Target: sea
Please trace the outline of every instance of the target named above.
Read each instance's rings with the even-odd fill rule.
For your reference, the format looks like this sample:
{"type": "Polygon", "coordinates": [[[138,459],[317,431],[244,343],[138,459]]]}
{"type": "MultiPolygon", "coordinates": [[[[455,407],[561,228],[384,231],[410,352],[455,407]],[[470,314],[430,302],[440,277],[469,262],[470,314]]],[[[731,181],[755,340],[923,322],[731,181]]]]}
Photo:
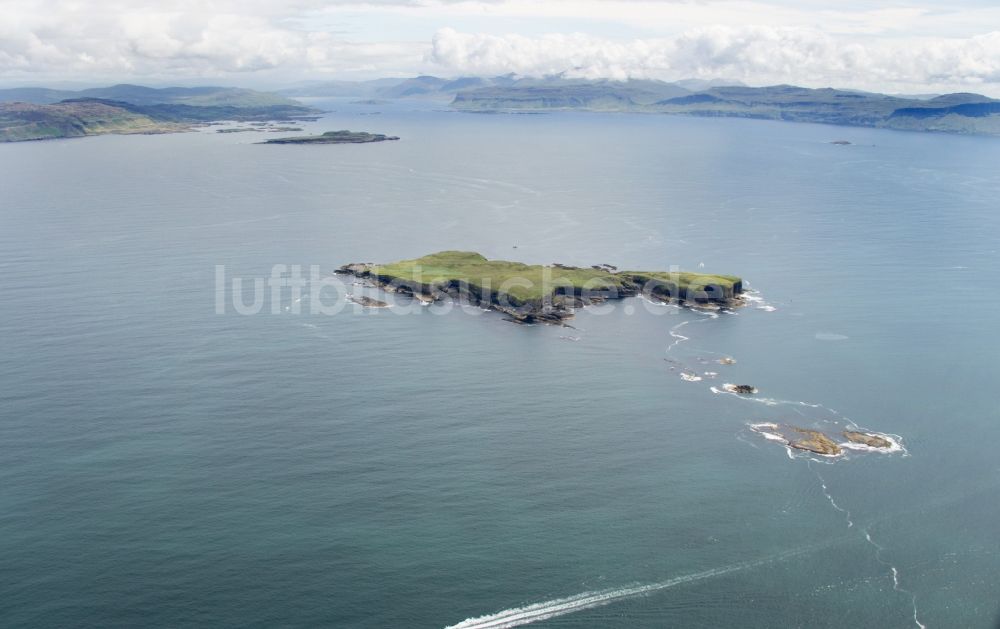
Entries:
{"type": "Polygon", "coordinates": [[[455,112],[442,102],[315,100],[324,116],[302,125],[306,133],[343,129],[398,135],[401,140],[359,145],[262,145],[275,132],[216,133],[217,127],[170,135],[111,136],[0,145],[0,625],[7,627],[621,627],[996,628],[1000,619],[1000,332],[1000,139],[754,120],[609,113],[477,114],[455,112]],[[344,263],[410,259],[441,250],[464,250],[527,263],[709,272],[742,276],[748,293],[741,307],[695,310],[634,298],[584,308],[566,327],[514,325],[495,312],[445,302],[424,306],[333,274],[344,263]],[[895,447],[824,457],[789,448],[759,427],[770,423],[827,432],[857,429],[887,436],[895,447]],[[347,299],[364,293],[388,302],[388,308],[363,308],[347,299]],[[726,384],[750,384],[756,395],[731,394],[726,384]]]}

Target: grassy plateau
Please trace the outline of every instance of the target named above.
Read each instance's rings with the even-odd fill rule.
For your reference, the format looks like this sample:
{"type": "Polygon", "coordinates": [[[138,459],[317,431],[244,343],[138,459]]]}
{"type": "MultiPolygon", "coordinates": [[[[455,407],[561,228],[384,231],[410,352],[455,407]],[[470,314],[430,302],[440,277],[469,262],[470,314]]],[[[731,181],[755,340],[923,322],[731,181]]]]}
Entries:
{"type": "Polygon", "coordinates": [[[385,264],[350,264],[340,268],[340,272],[367,278],[388,289],[438,299],[445,295],[471,297],[474,302],[503,311],[520,319],[560,319],[568,317],[572,308],[607,299],[615,299],[644,294],[655,299],[707,303],[730,303],[742,292],[742,280],[736,276],[681,272],[651,271],[620,271],[610,266],[576,267],[561,265],[533,265],[501,260],[489,260],[479,253],[460,251],[443,251],[414,259],[385,264]]]}

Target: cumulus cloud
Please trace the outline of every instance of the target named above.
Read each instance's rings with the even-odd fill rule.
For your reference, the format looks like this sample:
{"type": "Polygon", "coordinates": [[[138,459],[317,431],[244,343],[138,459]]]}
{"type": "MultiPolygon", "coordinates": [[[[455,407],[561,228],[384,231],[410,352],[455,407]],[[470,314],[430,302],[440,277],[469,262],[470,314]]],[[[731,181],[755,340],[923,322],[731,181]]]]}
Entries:
{"type": "Polygon", "coordinates": [[[927,6],[863,10],[819,0],[794,6],[775,0],[710,0],[695,3],[669,0],[282,0],[0,0],[0,79],[8,84],[56,79],[103,80],[183,80],[228,78],[234,82],[287,82],[304,78],[403,75],[420,73],[493,75],[510,73],[598,78],[730,78],[756,84],[783,82],[880,90],[933,91],[970,88],[1000,93],[1000,31],[980,25],[1000,23],[1000,7],[931,12],[927,6]],[[768,25],[752,26],[751,17],[767,15],[768,25]],[[522,33],[504,34],[496,24],[522,33]],[[554,33],[540,36],[542,24],[554,33]]]}
{"type": "Polygon", "coordinates": [[[97,2],[52,1],[44,3],[0,0],[0,76],[77,78],[111,76],[176,76],[195,77],[266,72],[346,72],[403,66],[415,67],[426,51],[427,42],[353,42],[324,31],[299,27],[292,19],[332,3],[302,0],[283,3],[268,3],[261,0],[230,1],[214,0],[198,3],[188,0],[166,0],[155,3],[131,2],[116,0],[97,2]]]}
{"type": "Polygon", "coordinates": [[[1000,31],[961,39],[904,39],[864,41],[829,34],[814,28],[754,26],[714,26],[687,30],[677,37],[618,42],[582,34],[555,34],[536,37],[463,33],[444,28],[434,35],[429,59],[442,67],[457,73],[494,74],[509,72],[532,76],[555,74],[584,78],[659,78],[666,79],[727,77],[754,83],[794,82],[813,85],[882,86],[977,85],[1000,82],[1000,31]]]}

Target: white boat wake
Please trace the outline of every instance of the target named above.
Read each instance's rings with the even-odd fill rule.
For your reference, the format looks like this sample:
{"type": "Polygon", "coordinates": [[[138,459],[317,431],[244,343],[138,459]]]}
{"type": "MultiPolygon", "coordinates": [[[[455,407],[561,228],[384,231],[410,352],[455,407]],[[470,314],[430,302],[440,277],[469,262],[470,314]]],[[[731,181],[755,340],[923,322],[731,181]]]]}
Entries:
{"type": "Polygon", "coordinates": [[[767,558],[733,564],[677,577],[657,583],[583,593],[576,595],[505,610],[496,613],[467,619],[445,629],[498,629],[520,626],[580,611],[610,604],[622,600],[646,595],[680,585],[750,569],[804,554],[814,549],[815,545],[777,554],[767,558]]]}

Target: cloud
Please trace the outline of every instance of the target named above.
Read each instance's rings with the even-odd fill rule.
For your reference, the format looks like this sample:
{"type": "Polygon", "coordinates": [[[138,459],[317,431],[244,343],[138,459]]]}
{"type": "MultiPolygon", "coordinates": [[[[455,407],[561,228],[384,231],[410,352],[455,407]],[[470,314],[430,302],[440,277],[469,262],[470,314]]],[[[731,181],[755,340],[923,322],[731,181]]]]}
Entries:
{"type": "Polygon", "coordinates": [[[41,82],[55,79],[164,81],[225,80],[244,83],[286,83],[305,78],[397,76],[420,73],[493,75],[513,72],[525,75],[563,74],[589,78],[731,78],[754,84],[785,82],[890,91],[965,89],[1000,93],[1000,32],[981,25],[1000,23],[1000,8],[931,9],[924,0],[912,0],[912,5],[873,10],[868,5],[817,0],[792,5],[778,0],[572,0],[282,0],[0,0],[0,80],[9,83],[41,82]],[[754,17],[766,16],[767,24],[752,26],[754,17]]]}
{"type": "Polygon", "coordinates": [[[713,26],[688,30],[673,38],[641,39],[619,42],[582,34],[555,34],[536,37],[462,33],[446,28],[435,33],[429,60],[453,73],[498,74],[509,72],[531,76],[563,73],[570,77],[595,78],[658,78],[665,79],[726,77],[757,84],[790,82],[811,85],[835,85],[878,89],[936,85],[973,86],[1000,82],[1000,31],[966,38],[868,40],[832,35],[814,28],[755,26],[713,26]]]}
{"type": "Polygon", "coordinates": [[[160,77],[208,77],[287,72],[291,75],[386,69],[401,65],[415,70],[427,49],[427,42],[353,42],[324,31],[299,27],[293,20],[329,3],[300,0],[282,4],[280,12],[273,9],[278,3],[249,0],[240,3],[215,0],[198,3],[187,0],[166,0],[156,3],[114,1],[25,3],[0,0],[0,76],[78,78],[96,79],[106,76],[160,77]]]}

